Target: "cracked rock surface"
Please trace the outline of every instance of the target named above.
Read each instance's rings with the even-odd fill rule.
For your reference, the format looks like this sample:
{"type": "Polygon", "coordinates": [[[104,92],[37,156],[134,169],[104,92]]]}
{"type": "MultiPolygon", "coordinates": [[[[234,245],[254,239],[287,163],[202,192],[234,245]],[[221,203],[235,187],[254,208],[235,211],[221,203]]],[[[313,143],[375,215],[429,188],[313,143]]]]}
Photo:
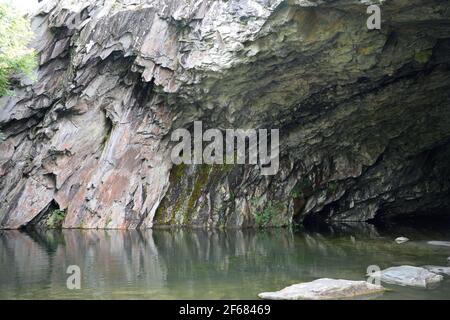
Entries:
{"type": "Polygon", "coordinates": [[[37,37],[33,45],[39,52],[39,66],[36,82],[23,81],[16,86],[14,95],[0,98],[0,228],[17,228],[47,220],[52,207],[64,211],[62,226],[68,228],[142,228],[156,226],[188,226],[231,227],[282,226],[310,219],[361,221],[407,217],[419,214],[433,217],[450,211],[450,2],[437,0],[382,1],[382,30],[368,30],[366,8],[370,1],[332,0],[241,0],[191,1],[185,0],[55,1],[47,0],[31,21],[37,37]],[[255,165],[173,165],[170,159],[172,131],[178,128],[192,129],[194,120],[202,120],[204,128],[280,128],[280,170],[274,176],[262,176],[255,165]]]}

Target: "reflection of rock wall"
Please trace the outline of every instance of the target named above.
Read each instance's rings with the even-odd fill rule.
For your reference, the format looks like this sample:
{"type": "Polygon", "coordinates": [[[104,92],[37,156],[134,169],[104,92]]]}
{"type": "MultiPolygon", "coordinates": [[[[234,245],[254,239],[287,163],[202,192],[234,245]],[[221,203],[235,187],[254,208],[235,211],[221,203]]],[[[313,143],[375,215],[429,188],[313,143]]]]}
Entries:
{"type": "Polygon", "coordinates": [[[67,211],[63,227],[102,228],[136,228],[157,225],[230,226],[256,226],[259,215],[264,213],[266,225],[284,225],[310,217],[329,218],[333,220],[363,221],[381,216],[395,216],[418,212],[442,211],[450,207],[449,187],[450,89],[450,27],[448,22],[449,3],[437,0],[385,1],[382,7],[383,24],[381,31],[367,31],[365,8],[359,1],[230,1],[140,0],[138,4],[125,6],[123,1],[82,1],[70,8],[66,1],[49,1],[34,19],[40,63],[37,84],[16,88],[16,96],[0,98],[0,130],[5,140],[0,143],[0,228],[17,228],[30,222],[54,202],[67,211]],[[193,120],[203,120],[205,128],[281,128],[281,168],[276,176],[262,177],[255,166],[172,166],[168,156],[170,131],[179,127],[190,127],[193,120]]]}
{"type": "Polygon", "coordinates": [[[37,290],[46,290],[58,292],[55,296],[59,294],[70,294],[66,289],[66,280],[69,275],[65,273],[69,265],[76,265],[80,267],[82,278],[82,288],[95,291],[92,296],[105,294],[114,295],[112,288],[121,288],[126,291],[127,285],[134,284],[146,285],[148,289],[156,291],[161,288],[165,280],[166,273],[164,265],[159,261],[159,256],[150,231],[144,236],[136,232],[132,233],[115,231],[108,232],[67,230],[62,232],[50,231],[45,232],[41,231],[28,234],[14,231],[8,231],[0,235],[1,251],[1,273],[0,278],[1,288],[0,293],[7,294],[9,290],[16,290],[22,292],[37,290]]]}
{"type": "MultiPolygon", "coordinates": [[[[237,230],[217,231],[196,230],[96,231],[71,230],[24,233],[13,231],[4,231],[0,237],[0,298],[14,295],[31,297],[84,298],[120,298],[127,297],[148,299],[153,298],[189,298],[208,297],[208,290],[212,290],[210,298],[235,298],[245,284],[245,291],[257,293],[272,285],[278,287],[298,281],[307,281],[320,277],[335,277],[359,280],[364,278],[367,266],[374,264],[384,267],[411,263],[412,258],[417,265],[429,263],[435,249],[424,242],[412,241],[405,245],[400,246],[393,241],[394,236],[379,237],[375,229],[368,233],[369,227],[354,225],[349,229],[342,226],[334,228],[332,234],[306,231],[295,233],[288,229],[277,229],[261,231],[237,230]],[[68,265],[79,265],[82,277],[82,291],[71,291],[66,289],[67,269],[68,265]]],[[[412,238],[419,238],[417,232],[412,238]]]]}
{"type": "Polygon", "coordinates": [[[5,292],[14,288],[18,290],[28,290],[27,286],[44,286],[50,284],[49,273],[51,264],[46,247],[35,241],[27,235],[17,231],[10,231],[4,232],[0,231],[0,262],[1,266],[0,279],[0,295],[5,292]],[[29,266],[35,266],[32,268],[29,266]]]}
{"type": "Polygon", "coordinates": [[[293,244],[293,235],[290,231],[280,232],[269,232],[265,233],[245,232],[237,230],[231,230],[226,232],[216,231],[185,231],[181,230],[173,231],[166,231],[158,230],[153,233],[156,244],[160,252],[160,257],[167,267],[168,277],[168,281],[170,281],[170,275],[180,273],[176,270],[183,270],[188,273],[191,272],[197,272],[199,268],[204,272],[206,277],[210,276],[212,281],[214,281],[212,274],[221,273],[224,278],[232,268],[230,264],[237,263],[234,259],[242,256],[243,269],[243,280],[245,280],[246,266],[250,269],[258,265],[264,266],[276,273],[276,267],[269,262],[277,256],[284,260],[287,258],[285,254],[279,251],[280,246],[289,250],[293,244]]]}
{"type": "Polygon", "coordinates": [[[125,287],[125,284],[137,282],[146,283],[150,289],[154,290],[161,287],[164,280],[164,266],[159,263],[158,254],[150,232],[143,242],[141,234],[135,233],[131,233],[111,231],[100,232],[94,231],[78,232],[77,231],[63,231],[64,239],[64,246],[60,246],[56,253],[54,264],[65,265],[74,264],[79,265],[83,273],[83,280],[89,287],[102,289],[119,284],[125,287]]]}
{"type": "Polygon", "coordinates": [[[67,269],[68,265],[78,265],[82,273],[82,294],[114,297],[133,293],[142,298],[149,298],[156,293],[160,297],[164,295],[164,288],[169,288],[173,285],[200,279],[202,283],[214,284],[219,278],[239,277],[245,282],[255,269],[264,268],[273,275],[278,267],[270,263],[275,256],[287,263],[289,268],[298,268],[295,264],[295,259],[289,262],[290,258],[279,250],[280,247],[291,248],[293,237],[292,232],[244,233],[238,230],[228,232],[190,231],[125,231],[65,230],[61,232],[53,231],[41,231],[28,234],[16,231],[6,231],[0,235],[1,254],[0,267],[1,273],[0,278],[1,282],[0,296],[10,294],[9,290],[16,290],[17,294],[35,290],[47,290],[50,296],[77,294],[66,290],[67,269]],[[236,264],[240,265],[241,274],[236,272],[236,264]]]}

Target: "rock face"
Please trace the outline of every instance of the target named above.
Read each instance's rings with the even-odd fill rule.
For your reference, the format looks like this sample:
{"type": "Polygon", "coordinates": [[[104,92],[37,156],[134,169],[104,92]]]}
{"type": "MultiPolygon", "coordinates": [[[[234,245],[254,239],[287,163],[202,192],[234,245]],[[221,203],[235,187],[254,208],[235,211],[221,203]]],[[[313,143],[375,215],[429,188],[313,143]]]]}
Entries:
{"type": "Polygon", "coordinates": [[[356,281],[322,278],[324,279],[318,279],[311,282],[296,284],[275,292],[265,292],[258,295],[260,298],[270,300],[317,300],[342,299],[365,295],[381,293],[385,290],[382,286],[371,284],[365,281],[356,281]]]}
{"type": "Polygon", "coordinates": [[[443,280],[442,276],[435,273],[431,272],[424,268],[411,266],[400,266],[398,267],[394,267],[388,268],[373,274],[374,277],[380,277],[381,281],[386,283],[404,286],[408,286],[426,288],[432,288],[439,284],[443,280]]]}
{"type": "Polygon", "coordinates": [[[143,0],[53,1],[47,0],[33,19],[39,62],[38,79],[34,84],[24,81],[16,87],[14,96],[0,98],[0,228],[17,228],[47,220],[53,209],[65,212],[61,226],[69,228],[140,228],[165,225],[216,226],[237,227],[286,225],[309,219],[352,221],[401,217],[419,213],[435,214],[450,208],[450,45],[449,2],[436,0],[382,1],[382,30],[368,30],[366,8],[370,1],[343,0],[339,1],[249,0],[231,1],[143,0]],[[193,120],[202,120],[205,128],[280,128],[280,171],[274,176],[262,176],[255,165],[173,165],[169,156],[172,145],[170,134],[176,128],[192,129],[193,120]]]}

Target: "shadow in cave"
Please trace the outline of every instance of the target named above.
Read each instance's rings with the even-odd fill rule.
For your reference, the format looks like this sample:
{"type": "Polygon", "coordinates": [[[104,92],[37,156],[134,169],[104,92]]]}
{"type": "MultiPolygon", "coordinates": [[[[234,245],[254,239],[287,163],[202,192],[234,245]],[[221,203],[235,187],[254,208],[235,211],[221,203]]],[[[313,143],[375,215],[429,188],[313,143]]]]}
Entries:
{"type": "Polygon", "coordinates": [[[312,218],[305,219],[302,223],[295,228],[298,232],[319,234],[332,237],[335,236],[357,236],[366,238],[387,237],[394,237],[404,236],[416,240],[443,240],[450,241],[450,218],[449,211],[444,210],[439,212],[434,212],[430,214],[420,213],[412,214],[405,217],[388,219],[379,218],[364,222],[336,221],[329,221],[319,218],[316,219],[312,218]]]}

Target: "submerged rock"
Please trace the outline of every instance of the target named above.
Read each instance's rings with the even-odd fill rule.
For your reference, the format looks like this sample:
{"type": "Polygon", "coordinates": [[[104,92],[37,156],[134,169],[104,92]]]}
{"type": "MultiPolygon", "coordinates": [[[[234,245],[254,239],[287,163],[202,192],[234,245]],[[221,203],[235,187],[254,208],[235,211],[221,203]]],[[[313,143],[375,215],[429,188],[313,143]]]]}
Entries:
{"type": "Polygon", "coordinates": [[[406,266],[401,266],[388,268],[375,273],[371,276],[375,277],[379,277],[381,281],[389,284],[393,284],[397,285],[427,288],[432,288],[442,281],[443,277],[427,270],[427,269],[419,267],[404,265],[406,266]]]}
{"type": "Polygon", "coordinates": [[[275,292],[268,292],[260,293],[258,296],[263,299],[274,300],[316,300],[339,299],[351,298],[353,297],[381,293],[385,290],[382,286],[371,284],[365,281],[356,281],[337,279],[322,278],[311,282],[296,284],[275,292]]]}
{"type": "Polygon", "coordinates": [[[428,270],[433,273],[443,275],[450,276],[450,267],[439,266],[427,265],[422,267],[428,270]]]}
{"type": "Polygon", "coordinates": [[[428,244],[438,246],[443,246],[450,247],[450,241],[428,241],[428,244]]]}
{"type": "Polygon", "coordinates": [[[399,237],[395,239],[395,242],[399,244],[404,243],[408,241],[409,241],[409,239],[405,237],[399,237]]]}

